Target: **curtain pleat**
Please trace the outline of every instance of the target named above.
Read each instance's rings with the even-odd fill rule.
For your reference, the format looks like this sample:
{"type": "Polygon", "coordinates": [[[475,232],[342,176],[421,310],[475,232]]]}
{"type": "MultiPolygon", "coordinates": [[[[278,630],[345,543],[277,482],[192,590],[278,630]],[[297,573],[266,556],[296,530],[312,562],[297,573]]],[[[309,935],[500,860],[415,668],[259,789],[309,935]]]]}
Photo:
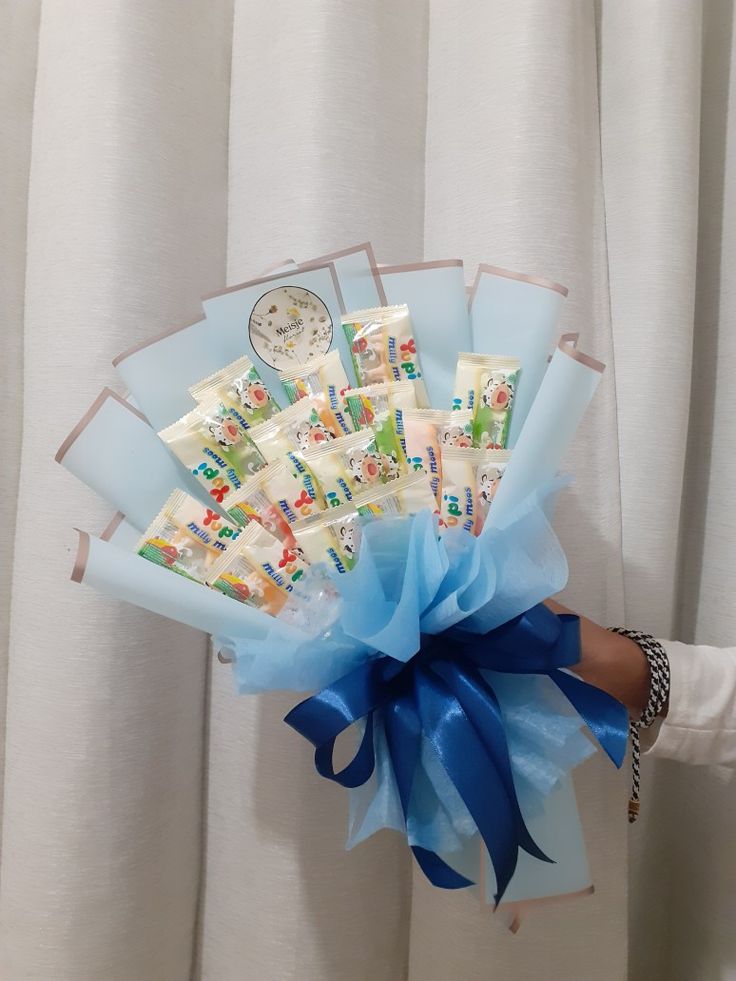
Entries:
{"type": "Polygon", "coordinates": [[[100,0],[93,4],[57,0],[42,7],[29,194],[24,353],[23,445],[12,597],[0,915],[3,977],[13,981],[186,981],[190,978],[200,859],[206,637],[69,583],[76,525],[101,530],[110,518],[109,509],[53,462],[55,449],[103,384],[115,382],[110,361],[122,348],[197,312],[202,281],[219,281],[224,271],[227,108],[231,19],[227,3],[100,0]]]}
{"type": "MultiPolygon", "coordinates": [[[[242,0],[235,9],[231,97],[228,279],[232,284],[288,254],[305,259],[371,238],[383,261],[422,258],[423,228],[427,9],[424,0],[397,4],[388,0],[271,4],[242,0]]],[[[236,697],[230,673],[215,662],[211,686],[207,841],[201,977],[207,981],[290,981],[404,981],[407,958],[410,870],[407,850],[397,835],[384,833],[346,854],[346,794],[317,777],[308,745],[282,723],[294,696],[236,697]]]]}
{"type": "MultiPolygon", "coordinates": [[[[623,532],[622,549],[625,570],[626,622],[664,637],[671,637],[675,628],[680,514],[684,487],[692,361],[696,252],[697,248],[702,5],[697,2],[654,0],[643,5],[628,1],[602,4],[600,21],[600,105],[603,164],[621,460],[623,532]]],[[[646,806],[631,836],[631,893],[629,909],[632,978],[673,977],[667,969],[673,882],[673,831],[678,818],[667,765],[646,765],[642,768],[646,806]]]]}
{"type": "Polygon", "coordinates": [[[0,8],[0,184],[0,308],[2,312],[2,356],[0,360],[0,390],[3,394],[0,415],[0,440],[4,450],[4,461],[0,473],[0,506],[5,533],[0,540],[0,815],[2,811],[2,770],[4,765],[5,724],[10,616],[10,592],[13,575],[14,536],[23,426],[22,409],[23,377],[23,324],[28,194],[33,106],[37,56],[40,0],[32,0],[24,5],[2,4],[0,8]]]}
{"type": "Polygon", "coordinates": [[[702,4],[689,0],[626,0],[602,4],[600,113],[602,122],[602,151],[620,440],[626,604],[627,619],[642,629],[670,637],[674,627],[679,525],[687,435],[692,354],[698,211],[701,44],[702,4]]]}
{"type": "MultiPolygon", "coordinates": [[[[559,330],[580,331],[580,345],[609,365],[568,461],[576,483],[562,498],[555,523],[568,555],[571,571],[568,603],[603,622],[619,622],[623,614],[618,456],[615,394],[597,103],[597,72],[593,5],[539,0],[490,4],[479,1],[459,7],[448,0],[436,0],[431,4],[426,188],[425,254],[461,255],[471,271],[478,261],[537,274],[568,285],[570,292],[563,309],[559,330]]],[[[626,927],[622,914],[626,902],[625,789],[619,776],[596,757],[575,776],[597,894],[528,913],[517,941],[511,941],[503,924],[469,896],[442,894],[414,878],[410,981],[439,981],[455,974],[465,981],[533,977],[620,981],[626,973],[626,927]]]]}
{"type": "MultiPolygon", "coordinates": [[[[678,169],[687,180],[669,187],[670,223],[687,221],[662,245],[660,263],[671,263],[669,343],[660,324],[663,377],[655,382],[673,419],[689,421],[678,547],[675,635],[682,640],[732,647],[736,633],[736,564],[734,560],[736,521],[732,489],[736,480],[736,399],[731,381],[736,363],[736,301],[732,272],[736,258],[736,40],[731,0],[710,0],[702,5],[702,28],[691,5],[683,5],[678,23],[670,21],[670,7],[661,5],[658,20],[659,31],[666,30],[673,92],[666,97],[670,108],[664,119],[686,117],[687,133],[677,132],[683,123],[669,125],[668,155],[689,164],[678,169]],[[678,392],[676,371],[680,370],[678,339],[687,329],[686,306],[691,303],[692,371],[689,402],[678,392]],[[694,166],[681,141],[686,139],[688,152],[700,152],[694,166]],[[693,166],[699,169],[698,186],[692,190],[693,166]],[[682,89],[683,64],[691,89],[682,89]],[[700,64],[698,77],[687,65],[700,64]]],[[[631,981],[665,976],[672,981],[718,981],[731,975],[736,958],[732,911],[736,864],[732,842],[736,811],[734,772],[718,767],[687,767],[673,763],[659,763],[644,773],[650,788],[646,822],[637,831],[632,854],[637,872],[630,907],[631,981]]],[[[672,446],[655,450],[664,460],[681,459],[684,441],[680,435],[672,446]]],[[[649,588],[645,595],[658,604],[657,590],[649,588]]],[[[664,538],[670,528],[662,523],[659,531],[664,538]]],[[[652,452],[652,440],[647,440],[646,453],[652,452]]],[[[659,420],[653,434],[663,433],[659,420]]]]}

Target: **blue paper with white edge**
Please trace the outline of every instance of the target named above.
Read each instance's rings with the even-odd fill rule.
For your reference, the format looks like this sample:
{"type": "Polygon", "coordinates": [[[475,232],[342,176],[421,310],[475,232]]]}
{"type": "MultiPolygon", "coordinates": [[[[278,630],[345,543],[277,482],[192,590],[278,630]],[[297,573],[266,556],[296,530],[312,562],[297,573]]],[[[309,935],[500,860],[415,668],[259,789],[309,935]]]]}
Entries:
{"type": "Polygon", "coordinates": [[[451,408],[457,358],[459,352],[472,350],[471,326],[467,306],[463,263],[459,260],[443,260],[381,269],[381,277],[388,304],[408,304],[424,379],[432,406],[439,409],[451,408]]]}
{"type": "Polygon", "coordinates": [[[160,430],[188,412],[195,404],[187,389],[244,354],[249,357],[282,407],[289,404],[277,371],[292,367],[309,354],[315,357],[337,347],[350,378],[353,372],[349,348],[340,320],[347,309],[379,305],[384,297],[374,265],[370,245],[347,250],[333,259],[304,264],[286,264],[267,275],[223,291],[202,301],[206,316],[192,324],[170,332],[121,354],[113,363],[155,429],[160,430]]]}
{"type": "MultiPolygon", "coordinates": [[[[129,542],[82,537],[75,576],[102,591],[214,634],[218,645],[233,653],[237,689],[244,693],[284,689],[307,692],[326,687],[383,654],[409,665],[425,639],[460,625],[467,634],[485,634],[563,588],[568,575],[565,557],[550,525],[549,510],[562,483],[555,476],[601,375],[563,345],[554,357],[529,408],[527,420],[480,538],[452,530],[439,539],[435,519],[429,513],[370,522],[363,529],[360,559],[354,571],[323,583],[333,596],[330,621],[282,622],[143,561],[128,550],[129,542]]],[[[545,863],[522,852],[503,900],[526,899],[582,890],[590,884],[570,772],[594,750],[578,716],[547,676],[486,673],[502,712],[515,789],[528,831],[556,864],[545,863]]],[[[473,819],[428,739],[422,738],[409,808],[405,815],[390,758],[385,724],[378,710],[372,734],[375,768],[369,781],[350,791],[349,845],[356,845],[384,826],[402,831],[415,848],[438,854],[450,869],[485,885],[491,897],[496,885],[473,819]]],[[[113,400],[103,406],[77,437],[62,462],[129,517],[133,528],[144,528],[180,479],[180,469],[140,418],[113,400]]],[[[234,296],[211,307],[213,317],[131,354],[118,366],[144,413],[157,429],[186,411],[182,388],[246,352],[243,338],[254,299],[234,296]],[[168,365],[172,374],[155,389],[157,372],[168,365]]],[[[460,311],[462,269],[448,268],[386,275],[390,302],[402,302],[409,287],[424,291],[452,282],[453,332],[441,340],[455,351],[469,348],[470,322],[460,311]]],[[[287,271],[263,284],[308,282],[323,294],[337,335],[344,300],[329,268],[287,271]]],[[[426,350],[430,388],[441,392],[450,386],[454,367],[434,352],[432,319],[418,311],[417,323],[427,326],[420,350],[426,350]]],[[[353,276],[351,299],[371,300],[377,282],[369,260],[352,254],[341,263],[343,277],[353,276]]],[[[477,317],[472,327],[480,343],[481,332],[477,317]]],[[[351,359],[341,351],[346,369],[351,372],[351,359]]],[[[311,605],[318,615],[328,606],[311,605]]]]}
{"type": "Polygon", "coordinates": [[[557,336],[557,323],[566,293],[563,287],[542,281],[531,281],[492,267],[480,266],[471,297],[470,309],[473,351],[492,355],[511,356],[519,359],[521,369],[514,398],[514,407],[509,434],[509,446],[514,447],[544,377],[549,353],[557,336]]]}

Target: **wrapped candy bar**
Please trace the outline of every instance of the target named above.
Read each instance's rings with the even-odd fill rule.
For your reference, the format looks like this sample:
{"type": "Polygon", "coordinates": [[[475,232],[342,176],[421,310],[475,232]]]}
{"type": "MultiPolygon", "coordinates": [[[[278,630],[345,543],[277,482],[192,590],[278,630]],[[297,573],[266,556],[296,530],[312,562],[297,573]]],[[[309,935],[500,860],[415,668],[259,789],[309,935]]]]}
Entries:
{"type": "Polygon", "coordinates": [[[304,463],[315,475],[329,507],[347,503],[362,489],[374,483],[393,480],[406,471],[405,460],[394,451],[389,454],[380,451],[375,433],[371,428],[367,427],[303,454],[304,463]]]}
{"type": "Polygon", "coordinates": [[[344,332],[350,345],[356,374],[360,385],[365,386],[388,382],[411,381],[416,389],[418,406],[428,407],[428,398],[424,384],[409,311],[405,304],[392,306],[358,311],[343,316],[342,323],[344,332]]]}
{"type": "Polygon", "coordinates": [[[493,363],[482,370],[480,376],[480,394],[475,406],[473,421],[473,441],[476,446],[489,449],[503,449],[508,446],[508,442],[517,382],[519,375],[519,362],[515,359],[504,359],[496,358],[493,363]]]}
{"type": "Polygon", "coordinates": [[[206,582],[208,574],[223,554],[240,536],[240,529],[217,513],[181,490],[176,490],[171,495],[139,541],[136,550],[140,556],[158,565],[201,583],[206,582]]]}
{"type": "Polygon", "coordinates": [[[444,447],[451,446],[468,447],[472,446],[472,425],[473,413],[469,410],[462,410],[446,412],[439,410],[442,414],[437,417],[437,432],[441,451],[444,447]]]}
{"type": "Polygon", "coordinates": [[[309,620],[306,595],[294,595],[294,584],[299,582],[304,576],[307,564],[297,551],[283,545],[255,522],[244,530],[238,542],[209,571],[209,584],[216,590],[238,601],[274,617],[279,617],[286,622],[303,624],[309,620]]]}
{"type": "Polygon", "coordinates": [[[461,353],[458,358],[452,410],[473,409],[473,441],[476,446],[499,449],[507,447],[515,389],[519,375],[519,360],[514,358],[466,353],[461,353]]]}
{"type": "Polygon", "coordinates": [[[442,473],[441,451],[450,446],[472,446],[472,414],[470,410],[454,412],[439,410],[409,409],[404,411],[402,420],[407,463],[410,471],[420,471],[428,475],[433,492],[439,504],[441,491],[442,473]]]}
{"type": "Polygon", "coordinates": [[[449,446],[442,451],[442,492],[440,525],[445,528],[460,527],[478,536],[484,525],[499,483],[510,458],[510,451],[449,446]]]}
{"type": "Polygon", "coordinates": [[[227,497],[223,505],[237,526],[247,525],[251,521],[258,522],[272,535],[286,544],[293,545],[293,536],[289,526],[300,518],[315,514],[322,508],[316,490],[311,495],[304,484],[304,473],[301,480],[294,476],[291,468],[282,459],[266,466],[242,486],[227,497]]]}
{"type": "Polygon", "coordinates": [[[416,408],[416,389],[411,382],[383,383],[352,390],[346,393],[345,401],[356,429],[369,425],[376,432],[376,442],[381,453],[398,460],[406,456],[403,416],[405,411],[416,408]]]}
{"type": "Polygon", "coordinates": [[[204,379],[189,389],[189,393],[199,402],[211,402],[214,397],[238,420],[244,429],[260,424],[278,412],[280,408],[273,398],[250,359],[244,356],[204,379]]]}
{"type": "MultiPolygon", "coordinates": [[[[253,521],[240,531],[236,552],[247,560],[282,591],[292,592],[294,588],[305,576],[308,564],[297,548],[286,544],[274,536],[259,523],[253,521]]],[[[220,572],[220,562],[217,567],[211,574],[212,584],[216,587],[215,578],[220,572]]],[[[226,557],[226,561],[230,559],[232,552],[226,557]]]]}
{"type": "Polygon", "coordinates": [[[251,431],[250,436],[266,459],[270,462],[280,459],[287,454],[294,451],[304,451],[343,435],[343,429],[330,408],[312,397],[305,397],[294,403],[251,431]]]}
{"type": "Polygon", "coordinates": [[[212,587],[227,596],[260,610],[274,617],[279,615],[289,598],[289,594],[274,583],[251,558],[246,549],[233,548],[232,554],[224,556],[210,572],[212,587]]]}
{"type": "Polygon", "coordinates": [[[400,421],[402,413],[409,409],[417,409],[416,390],[411,382],[398,382],[396,383],[380,383],[360,388],[354,388],[345,393],[345,401],[356,429],[367,425],[375,428],[377,422],[386,417],[391,417],[397,429],[401,429],[400,421]]]}
{"type": "Polygon", "coordinates": [[[293,529],[298,544],[311,564],[326,563],[340,574],[350,571],[356,563],[360,540],[360,531],[359,514],[355,507],[345,504],[311,518],[298,522],[293,529]]]}
{"type": "Polygon", "coordinates": [[[190,471],[217,502],[221,503],[231,490],[240,488],[247,479],[265,465],[266,461],[248,434],[234,417],[217,401],[198,406],[178,421],[160,432],[159,436],[185,467],[190,471]]]}
{"type": "Polygon", "coordinates": [[[299,400],[274,416],[270,420],[251,430],[250,435],[265,458],[271,462],[286,461],[292,472],[301,482],[308,496],[318,500],[320,507],[325,505],[320,483],[304,459],[305,451],[334,441],[342,434],[342,430],[332,411],[314,398],[308,397],[299,400]]]}
{"type": "Polygon", "coordinates": [[[296,542],[288,544],[274,537],[258,522],[253,521],[240,531],[237,542],[217,562],[209,571],[207,583],[219,592],[296,628],[303,630],[325,629],[325,625],[333,622],[337,613],[338,596],[331,584],[319,570],[312,570],[304,551],[296,542]],[[321,609],[326,602],[328,610],[321,609]]]}
{"type": "Polygon", "coordinates": [[[408,515],[415,514],[424,509],[431,511],[436,511],[436,503],[429,479],[424,473],[415,473],[403,476],[388,484],[378,485],[356,496],[353,500],[353,505],[360,515],[404,514],[408,515]]]}
{"type": "Polygon", "coordinates": [[[334,349],[322,356],[312,359],[303,364],[278,374],[291,403],[310,397],[333,414],[345,434],[354,431],[344,407],[344,395],[350,385],[338,351],[334,349]]]}

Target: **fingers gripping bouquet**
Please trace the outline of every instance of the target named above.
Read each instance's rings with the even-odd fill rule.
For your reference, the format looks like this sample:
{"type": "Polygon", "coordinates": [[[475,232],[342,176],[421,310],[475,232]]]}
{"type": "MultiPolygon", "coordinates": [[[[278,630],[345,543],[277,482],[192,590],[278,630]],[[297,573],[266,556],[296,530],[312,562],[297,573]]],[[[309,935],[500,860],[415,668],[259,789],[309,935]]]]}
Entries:
{"type": "Polygon", "coordinates": [[[560,462],[604,368],[577,350],[577,336],[563,335],[549,360],[564,289],[555,284],[481,265],[468,309],[461,263],[453,261],[376,269],[370,246],[361,246],[240,285],[206,299],[203,320],[123,353],[115,362],[132,396],[104,392],[61,447],[57,458],[122,511],[100,539],[82,533],[73,579],[209,632],[244,694],[283,688],[308,693],[285,721],[315,746],[315,768],[350,791],[349,847],[387,826],[405,835],[419,865],[434,886],[455,889],[476,885],[497,904],[582,891],[591,886],[570,772],[599,746],[619,766],[626,748],[627,722],[625,708],[569,671],[580,658],[578,618],[553,615],[542,602],[566,583],[566,561],[550,524],[560,462]],[[352,762],[337,772],[332,758],[335,740],[348,729],[356,736],[352,762]]]}

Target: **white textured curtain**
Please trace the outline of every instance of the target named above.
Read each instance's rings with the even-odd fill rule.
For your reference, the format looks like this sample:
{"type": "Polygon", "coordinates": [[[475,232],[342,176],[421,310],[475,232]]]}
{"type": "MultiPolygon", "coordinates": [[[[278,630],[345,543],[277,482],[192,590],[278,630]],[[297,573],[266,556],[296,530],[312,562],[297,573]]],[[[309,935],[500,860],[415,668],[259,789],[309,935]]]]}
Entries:
{"type": "Polygon", "coordinates": [[[546,275],[571,287],[562,322],[610,366],[569,461],[578,479],[560,509],[558,527],[572,564],[569,602],[594,617],[703,643],[735,643],[735,606],[736,367],[734,50],[731,0],[468,0],[271,0],[95,0],[0,0],[0,299],[3,317],[3,435],[0,636],[7,682],[0,879],[0,977],[14,981],[517,981],[540,976],[553,981],[719,981],[736,971],[732,919],[736,858],[731,845],[736,790],[727,771],[660,766],[645,772],[644,816],[632,839],[624,822],[626,785],[597,761],[584,766],[578,781],[597,895],[535,910],[514,938],[470,897],[434,892],[415,874],[398,837],[387,833],[344,853],[345,795],[314,775],[309,750],[280,723],[290,698],[236,698],[228,670],[209,660],[204,636],[68,583],[75,525],[104,528],[110,510],[52,462],[58,445],[103,384],[116,384],[110,358],[139,339],[198,315],[200,295],[286,257],[307,258],[371,238],[381,262],[460,257],[546,275]]]}

